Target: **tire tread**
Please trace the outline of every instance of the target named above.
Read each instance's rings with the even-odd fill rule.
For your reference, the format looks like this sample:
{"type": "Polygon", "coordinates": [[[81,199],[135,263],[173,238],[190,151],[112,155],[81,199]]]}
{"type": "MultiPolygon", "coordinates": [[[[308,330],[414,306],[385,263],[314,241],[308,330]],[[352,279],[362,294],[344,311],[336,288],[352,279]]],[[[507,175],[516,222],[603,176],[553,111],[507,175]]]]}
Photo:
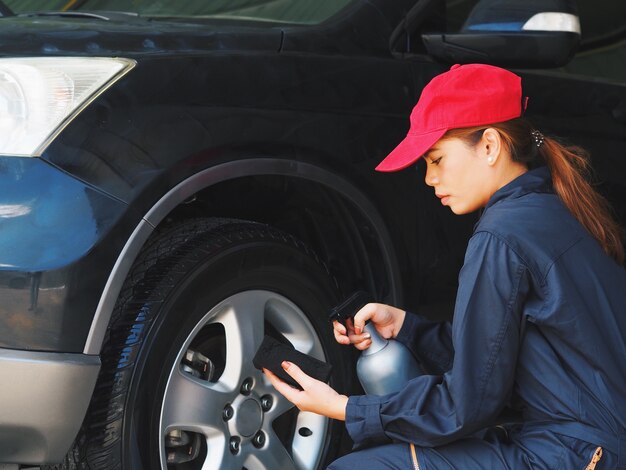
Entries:
{"type": "Polygon", "coordinates": [[[135,359],[155,317],[136,315],[137,308],[148,302],[159,302],[165,300],[154,294],[175,287],[180,279],[196,265],[213,253],[247,241],[271,242],[289,246],[305,254],[316,262],[336,284],[327,267],[312,249],[295,237],[265,224],[234,219],[212,218],[208,219],[192,219],[154,233],[136,259],[124,283],[112,313],[101,353],[102,367],[85,420],[73,445],[63,461],[56,465],[42,466],[42,470],[121,470],[121,450],[122,428],[125,406],[124,399],[129,391],[135,359]],[[129,343],[129,333],[134,327],[136,334],[129,343]],[[121,362],[123,358],[127,359],[122,367],[121,362]]]}

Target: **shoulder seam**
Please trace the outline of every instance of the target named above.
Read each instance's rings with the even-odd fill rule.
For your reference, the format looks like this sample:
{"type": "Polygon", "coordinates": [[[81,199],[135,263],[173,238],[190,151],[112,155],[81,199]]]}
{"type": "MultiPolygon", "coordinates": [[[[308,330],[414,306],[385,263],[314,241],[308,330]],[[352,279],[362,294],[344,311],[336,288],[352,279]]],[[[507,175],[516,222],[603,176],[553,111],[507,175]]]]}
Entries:
{"type": "Polygon", "coordinates": [[[531,273],[539,282],[539,286],[544,286],[548,274],[554,265],[564,254],[581,241],[584,237],[579,237],[572,241],[572,243],[565,248],[556,256],[554,258],[546,268],[544,274],[536,272],[527,260],[519,251],[512,247],[504,237],[497,233],[486,229],[481,229],[473,233],[475,234],[482,233],[486,233],[496,238],[508,247],[511,251],[517,255],[531,273]]]}
{"type": "Polygon", "coordinates": [[[557,256],[554,258],[547,268],[546,271],[544,278],[542,281],[543,282],[558,260],[566,253],[575,246],[580,243],[583,239],[583,237],[580,237],[575,240],[557,256]]]}
{"type": "Polygon", "coordinates": [[[498,234],[488,230],[482,229],[475,232],[474,231],[474,235],[481,233],[485,233],[492,236],[500,241],[517,256],[532,275],[538,280],[542,280],[541,285],[543,285],[543,281],[542,276],[533,269],[532,268],[526,258],[526,257],[519,253],[519,251],[512,247],[505,238],[498,234]]]}

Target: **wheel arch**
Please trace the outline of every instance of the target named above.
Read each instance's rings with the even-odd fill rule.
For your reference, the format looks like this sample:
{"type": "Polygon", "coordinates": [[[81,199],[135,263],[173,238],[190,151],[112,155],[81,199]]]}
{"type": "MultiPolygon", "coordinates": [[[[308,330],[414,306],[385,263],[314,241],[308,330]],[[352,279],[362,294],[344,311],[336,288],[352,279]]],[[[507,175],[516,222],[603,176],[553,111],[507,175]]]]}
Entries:
{"type": "MultiPolygon", "coordinates": [[[[340,213],[353,228],[351,234],[358,239],[353,241],[364,249],[362,235],[354,229],[356,217],[366,223],[375,242],[378,259],[383,262],[384,276],[388,287],[385,300],[395,304],[402,303],[400,271],[391,236],[379,211],[366,195],[355,185],[342,176],[312,163],[276,158],[249,158],[222,163],[203,170],[187,178],[168,191],[147,211],[126,242],[116,261],[107,281],[97,307],[84,348],[84,354],[99,354],[113,310],[123,284],[135,260],[148,239],[155,229],[168,218],[172,216],[183,203],[203,191],[209,190],[220,184],[251,177],[273,177],[278,176],[290,179],[301,179],[317,186],[339,201],[343,201],[351,206],[354,212],[350,212],[345,206],[340,213]]],[[[365,268],[373,271],[375,267],[370,264],[365,268]]]]}

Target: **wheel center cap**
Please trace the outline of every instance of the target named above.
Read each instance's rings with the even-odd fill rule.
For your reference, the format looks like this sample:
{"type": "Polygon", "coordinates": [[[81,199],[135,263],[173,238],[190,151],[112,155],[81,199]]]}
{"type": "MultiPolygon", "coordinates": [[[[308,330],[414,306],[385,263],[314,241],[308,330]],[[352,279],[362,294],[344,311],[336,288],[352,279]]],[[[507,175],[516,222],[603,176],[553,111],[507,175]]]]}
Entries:
{"type": "Polygon", "coordinates": [[[263,419],[263,412],[260,403],[254,399],[250,398],[242,402],[237,411],[236,424],[237,432],[242,436],[249,437],[256,433],[261,427],[263,419]]]}

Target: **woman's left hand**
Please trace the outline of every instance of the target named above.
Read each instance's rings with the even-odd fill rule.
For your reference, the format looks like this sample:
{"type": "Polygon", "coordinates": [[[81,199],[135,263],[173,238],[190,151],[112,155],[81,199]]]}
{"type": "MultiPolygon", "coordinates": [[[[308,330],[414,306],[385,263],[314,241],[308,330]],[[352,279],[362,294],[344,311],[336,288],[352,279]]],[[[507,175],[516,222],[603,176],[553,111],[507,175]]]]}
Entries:
{"type": "Polygon", "coordinates": [[[325,383],[311,377],[306,374],[295,364],[283,360],[282,367],[295,381],[299,383],[303,390],[299,390],[292,387],[280,379],[269,370],[263,368],[263,371],[277,391],[281,393],[286,398],[302,411],[309,411],[335,419],[345,421],[345,409],[348,401],[348,397],[337,392],[325,383]]]}

